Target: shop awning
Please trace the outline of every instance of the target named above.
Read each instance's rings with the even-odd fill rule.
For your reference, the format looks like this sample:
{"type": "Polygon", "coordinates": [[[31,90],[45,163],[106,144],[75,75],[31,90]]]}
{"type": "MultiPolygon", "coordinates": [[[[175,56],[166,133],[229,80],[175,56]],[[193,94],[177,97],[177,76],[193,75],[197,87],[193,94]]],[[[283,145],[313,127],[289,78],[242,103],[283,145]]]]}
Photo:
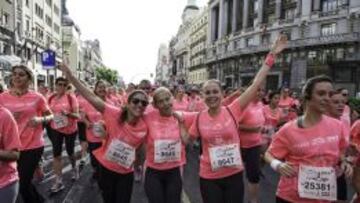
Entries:
{"type": "Polygon", "coordinates": [[[21,64],[21,58],[18,57],[14,55],[0,55],[0,66],[1,68],[6,70],[10,70],[12,66],[18,65],[21,64]]]}

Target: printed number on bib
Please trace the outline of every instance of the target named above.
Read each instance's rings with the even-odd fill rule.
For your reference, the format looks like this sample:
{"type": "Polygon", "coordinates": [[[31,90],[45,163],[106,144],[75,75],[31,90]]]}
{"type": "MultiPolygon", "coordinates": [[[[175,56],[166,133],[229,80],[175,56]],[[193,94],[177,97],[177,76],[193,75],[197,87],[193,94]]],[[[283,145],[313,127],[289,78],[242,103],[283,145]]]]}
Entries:
{"type": "Polygon", "coordinates": [[[331,167],[319,167],[305,166],[301,165],[299,169],[298,186],[299,196],[303,198],[323,200],[334,201],[337,199],[337,186],[335,169],[331,167]]]}
{"type": "Polygon", "coordinates": [[[110,144],[105,155],[107,160],[118,163],[120,165],[126,168],[130,168],[135,160],[135,148],[119,140],[115,139],[110,144]]]}
{"type": "Polygon", "coordinates": [[[226,145],[214,147],[209,148],[210,159],[211,163],[212,170],[215,171],[221,168],[228,167],[240,167],[242,162],[240,153],[240,149],[238,144],[228,144],[230,145],[226,145]]]}
{"type": "Polygon", "coordinates": [[[181,159],[181,141],[179,140],[156,140],[154,144],[154,159],[155,163],[173,162],[180,161],[181,159]]]}
{"type": "Polygon", "coordinates": [[[102,137],[103,135],[102,136],[104,128],[102,124],[98,122],[97,122],[93,124],[93,128],[92,128],[94,136],[97,137],[102,137]]]}
{"type": "Polygon", "coordinates": [[[54,122],[55,129],[58,129],[63,128],[67,126],[68,126],[68,118],[66,116],[62,115],[55,115],[53,120],[54,122]]]}

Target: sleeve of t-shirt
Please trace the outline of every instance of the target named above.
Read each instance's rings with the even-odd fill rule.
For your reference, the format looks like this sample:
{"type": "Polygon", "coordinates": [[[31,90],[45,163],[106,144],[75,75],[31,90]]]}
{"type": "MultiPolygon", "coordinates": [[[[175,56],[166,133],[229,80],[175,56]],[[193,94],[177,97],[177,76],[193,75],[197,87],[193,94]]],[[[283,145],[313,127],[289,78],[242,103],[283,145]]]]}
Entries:
{"type": "Polygon", "coordinates": [[[274,158],[279,159],[284,159],[284,157],[286,157],[289,152],[289,143],[286,137],[286,129],[282,128],[273,136],[273,139],[268,149],[268,151],[274,158]]]}
{"type": "Polygon", "coordinates": [[[70,95],[72,101],[72,105],[73,111],[76,110],[80,109],[79,108],[79,104],[78,100],[74,94],[70,94],[70,95]]]}
{"type": "Polygon", "coordinates": [[[194,140],[198,137],[200,136],[200,134],[198,130],[198,123],[197,125],[198,120],[197,117],[198,117],[200,113],[196,113],[195,117],[193,121],[189,130],[190,138],[194,140]]]}
{"type": "Polygon", "coordinates": [[[47,101],[45,97],[41,95],[40,94],[40,98],[38,104],[38,111],[42,112],[51,111],[47,101]]]}
{"type": "Polygon", "coordinates": [[[241,119],[243,112],[240,106],[239,100],[237,99],[235,99],[231,104],[227,106],[231,112],[235,119],[237,123],[239,123],[241,119]]]}
{"type": "Polygon", "coordinates": [[[3,111],[2,113],[1,111],[1,124],[2,122],[1,129],[1,144],[4,148],[4,150],[19,150],[21,146],[18,130],[18,127],[16,122],[11,113],[7,111],[3,111]]]}
{"type": "Polygon", "coordinates": [[[344,151],[349,145],[349,139],[348,141],[347,137],[351,136],[345,133],[349,133],[349,130],[344,129],[347,127],[342,123],[340,123],[341,131],[340,141],[339,143],[340,147],[339,145],[341,151],[344,151]]]}
{"type": "Polygon", "coordinates": [[[102,115],[104,120],[107,125],[107,126],[111,126],[115,123],[113,122],[118,122],[120,116],[122,112],[121,108],[113,106],[113,105],[106,103],[105,102],[105,107],[104,111],[102,115]]]}
{"type": "Polygon", "coordinates": [[[188,129],[190,129],[192,125],[196,119],[196,115],[199,113],[193,112],[184,112],[182,113],[183,115],[185,126],[188,129]]]}

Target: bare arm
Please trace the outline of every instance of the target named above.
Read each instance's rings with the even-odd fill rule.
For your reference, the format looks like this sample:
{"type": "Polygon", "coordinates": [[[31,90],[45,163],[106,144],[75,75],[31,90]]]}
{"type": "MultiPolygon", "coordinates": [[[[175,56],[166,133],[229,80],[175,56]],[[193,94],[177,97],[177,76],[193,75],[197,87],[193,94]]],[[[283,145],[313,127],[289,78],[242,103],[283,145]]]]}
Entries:
{"type": "Polygon", "coordinates": [[[268,151],[265,153],[264,160],[268,163],[269,163],[274,170],[278,172],[283,176],[290,177],[292,177],[296,175],[296,173],[292,166],[288,163],[286,162],[282,162],[273,157],[268,151]]]}
{"type": "MultiPolygon", "coordinates": [[[[248,104],[250,102],[254,99],[257,93],[257,91],[261,85],[265,80],[267,75],[270,70],[271,67],[265,64],[265,61],[257,74],[256,75],[252,83],[245,91],[245,92],[238,97],[238,100],[240,104],[241,109],[245,108],[248,104]]],[[[274,44],[272,48],[270,53],[274,55],[275,58],[287,45],[287,39],[286,35],[280,35],[274,44]]]]}
{"type": "Polygon", "coordinates": [[[103,113],[105,109],[105,102],[102,100],[97,96],[88,88],[79,81],[72,73],[68,66],[64,64],[61,64],[60,69],[65,73],[67,77],[71,82],[79,91],[82,96],[89,102],[90,102],[95,109],[100,112],[103,113]]]}

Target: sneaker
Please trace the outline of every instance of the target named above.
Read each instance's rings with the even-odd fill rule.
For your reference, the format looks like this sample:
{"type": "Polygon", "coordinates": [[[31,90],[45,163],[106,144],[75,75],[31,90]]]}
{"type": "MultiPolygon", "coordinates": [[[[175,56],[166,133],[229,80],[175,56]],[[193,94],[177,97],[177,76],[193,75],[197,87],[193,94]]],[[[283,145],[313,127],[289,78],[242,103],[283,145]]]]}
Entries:
{"type": "Polygon", "coordinates": [[[65,187],[62,182],[61,180],[57,180],[57,182],[56,180],[53,186],[52,186],[50,190],[51,190],[51,193],[57,193],[64,189],[65,187]]]}
{"type": "Polygon", "coordinates": [[[73,168],[75,169],[72,169],[72,174],[71,179],[74,181],[79,179],[79,170],[77,168],[73,168]]]}

